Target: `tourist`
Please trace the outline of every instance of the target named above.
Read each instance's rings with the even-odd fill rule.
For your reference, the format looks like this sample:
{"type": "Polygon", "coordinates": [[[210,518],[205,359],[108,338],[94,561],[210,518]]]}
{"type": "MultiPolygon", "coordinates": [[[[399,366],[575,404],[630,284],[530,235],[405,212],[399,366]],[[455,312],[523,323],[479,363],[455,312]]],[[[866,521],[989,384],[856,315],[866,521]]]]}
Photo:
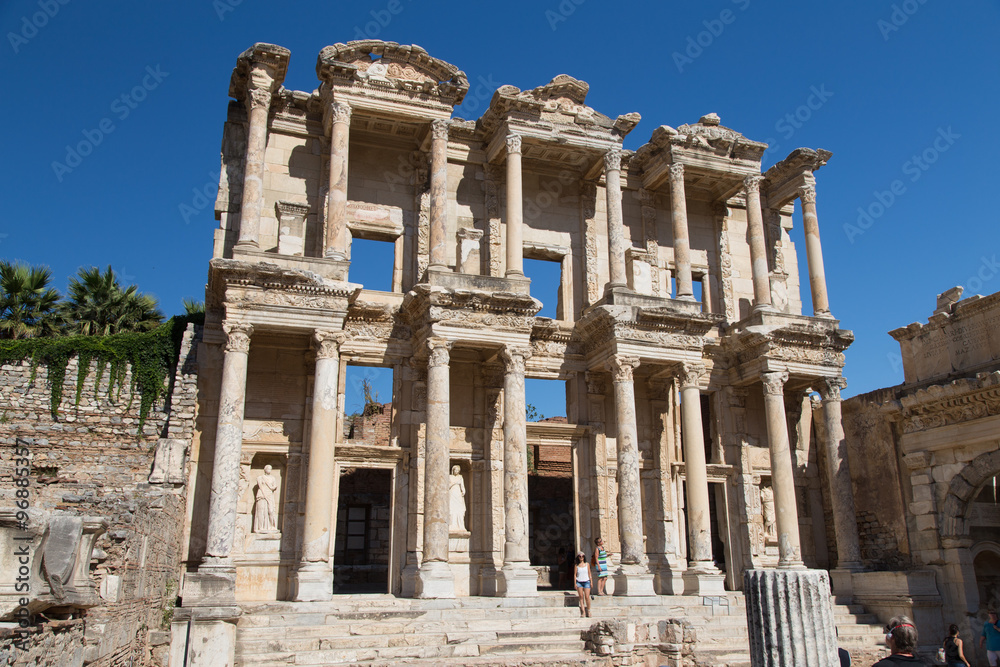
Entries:
{"type": "Polygon", "coordinates": [[[988,610],[988,622],[984,624],[981,635],[980,647],[986,646],[988,660],[990,667],[997,667],[1000,656],[1000,627],[998,627],[998,616],[995,609],[988,610]]]}
{"type": "Polygon", "coordinates": [[[576,558],[575,578],[581,616],[591,617],[591,602],[590,593],[592,583],[590,565],[587,561],[585,554],[583,552],[579,552],[576,558]]]}
{"type": "Polygon", "coordinates": [[[594,595],[606,595],[606,583],[609,572],[608,565],[609,554],[604,547],[602,538],[599,537],[595,539],[596,547],[592,559],[592,563],[596,569],[598,577],[597,585],[594,595]]]}
{"type": "Polygon", "coordinates": [[[949,667],[970,667],[970,664],[964,655],[962,640],[958,637],[959,629],[956,624],[951,624],[949,628],[949,636],[945,638],[943,642],[944,662],[949,667]]]}
{"type": "Polygon", "coordinates": [[[926,667],[929,664],[915,654],[918,636],[917,631],[911,619],[906,616],[896,616],[891,619],[886,627],[886,642],[890,650],[890,656],[875,663],[873,667],[893,667],[905,665],[922,665],[926,667]]]}

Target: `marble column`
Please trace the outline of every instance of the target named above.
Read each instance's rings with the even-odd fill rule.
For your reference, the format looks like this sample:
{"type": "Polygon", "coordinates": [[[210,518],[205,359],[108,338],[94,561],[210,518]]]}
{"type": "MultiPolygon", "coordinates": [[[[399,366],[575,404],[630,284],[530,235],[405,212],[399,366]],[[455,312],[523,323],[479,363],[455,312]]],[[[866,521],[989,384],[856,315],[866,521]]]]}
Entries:
{"type": "MultiPolygon", "coordinates": [[[[841,400],[840,391],[843,385],[843,378],[821,378],[817,388],[821,396],[824,440],[822,444],[826,456],[831,503],[837,546],[838,562],[836,569],[854,571],[862,568],[855,508],[846,439],[842,423],[841,400]]],[[[838,581],[835,576],[834,581],[836,590],[838,581]]]]}
{"type": "Polygon", "coordinates": [[[214,453],[206,544],[206,558],[202,566],[231,567],[231,556],[235,535],[239,482],[248,358],[252,328],[249,324],[237,323],[222,325],[226,336],[214,453]]]}
{"type": "Polygon", "coordinates": [[[760,184],[765,178],[759,174],[747,175],[744,181],[746,199],[753,286],[754,295],[753,310],[774,310],[771,301],[770,279],[768,265],[765,235],[760,196],[760,184]]]}
{"type": "Polygon", "coordinates": [[[424,520],[422,560],[417,576],[417,596],[423,598],[455,598],[453,576],[449,564],[449,523],[450,517],[449,496],[450,474],[450,351],[453,343],[442,338],[432,338],[427,341],[428,350],[425,463],[424,478],[424,520]]]}
{"type": "Polygon", "coordinates": [[[335,527],[332,513],[335,470],[335,436],[338,411],[339,377],[339,347],[345,338],[343,332],[319,331],[312,336],[316,355],[312,404],[304,519],[303,549],[301,561],[296,575],[297,581],[295,601],[331,600],[332,596],[333,572],[330,556],[331,537],[335,527]]]}
{"type": "Polygon", "coordinates": [[[688,569],[685,574],[685,594],[702,594],[720,593],[724,591],[724,578],[713,562],[709,490],[701,405],[700,380],[705,371],[704,364],[684,364],[681,369],[681,414],[682,438],[685,468],[685,482],[689,547],[688,569]]]}
{"type": "Polygon", "coordinates": [[[640,363],[637,357],[616,354],[607,361],[606,368],[612,373],[617,429],[617,456],[618,512],[619,534],[621,546],[621,566],[615,577],[615,595],[653,595],[653,574],[648,571],[648,559],[645,552],[641,492],[641,478],[638,446],[633,371],[640,363]]]}
{"type": "Polygon", "coordinates": [[[606,186],[606,201],[608,233],[609,261],[609,283],[608,288],[627,288],[626,265],[626,245],[623,222],[622,198],[620,177],[621,161],[621,150],[616,146],[604,154],[604,159],[606,186]]]}
{"type": "Polygon", "coordinates": [[[443,119],[432,120],[431,162],[430,191],[429,268],[440,270],[447,270],[446,250],[447,246],[446,236],[447,224],[447,172],[448,168],[447,159],[448,136],[450,121],[443,119]]]}
{"type": "Polygon", "coordinates": [[[676,288],[676,298],[684,300],[694,300],[688,224],[686,206],[686,198],[684,182],[684,164],[672,164],[669,168],[669,177],[671,196],[671,216],[672,222],[676,288]]]}
{"type": "Polygon", "coordinates": [[[788,378],[787,370],[762,373],[766,425],[768,438],[779,550],[779,568],[802,568],[799,529],[792,458],[790,449],[784,398],[784,384],[788,378]]]}
{"type": "Polygon", "coordinates": [[[350,105],[333,101],[330,105],[331,127],[326,242],[325,256],[332,259],[347,260],[347,205],[349,154],[349,137],[352,112],[350,105]]]}
{"type": "Polygon", "coordinates": [[[256,65],[248,78],[246,99],[249,105],[246,155],[244,171],[239,234],[236,247],[241,249],[258,250],[260,246],[259,241],[260,220],[263,207],[264,191],[263,185],[264,161],[267,139],[267,124],[274,82],[266,66],[256,65]]]}
{"type": "Polygon", "coordinates": [[[523,194],[522,190],[521,153],[522,137],[515,134],[511,134],[506,137],[507,156],[506,169],[506,277],[523,277],[523,194]]]}
{"type": "Polygon", "coordinates": [[[508,597],[537,596],[537,574],[530,566],[529,556],[527,463],[526,454],[525,363],[531,353],[529,348],[507,346],[500,352],[505,365],[503,433],[504,441],[504,482],[503,486],[505,518],[504,563],[498,578],[498,595],[508,597]]]}
{"type": "Polygon", "coordinates": [[[803,225],[814,316],[831,318],[827,290],[816,206],[816,195],[815,186],[811,184],[802,187],[799,192],[803,219],[803,225]]]}
{"type": "Polygon", "coordinates": [[[830,584],[827,572],[820,570],[794,570],[751,569],[744,572],[744,590],[751,662],[752,667],[832,667],[841,664],[838,658],[836,626],[830,595],[830,584]]]}

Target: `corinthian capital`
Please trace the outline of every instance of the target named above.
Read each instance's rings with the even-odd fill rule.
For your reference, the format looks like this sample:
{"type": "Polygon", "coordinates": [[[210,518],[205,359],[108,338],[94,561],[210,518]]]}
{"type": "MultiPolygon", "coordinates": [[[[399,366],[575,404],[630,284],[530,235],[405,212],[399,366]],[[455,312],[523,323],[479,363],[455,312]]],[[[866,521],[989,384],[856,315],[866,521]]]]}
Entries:
{"type": "Polygon", "coordinates": [[[431,126],[432,138],[435,140],[447,140],[451,121],[447,119],[436,119],[431,122],[431,126]]]}
{"type": "Polygon", "coordinates": [[[799,195],[803,203],[816,204],[816,190],[814,185],[810,184],[802,187],[799,190],[799,195]]]}
{"type": "Polygon", "coordinates": [[[606,152],[603,157],[604,163],[605,171],[621,170],[621,152],[618,147],[614,147],[606,152]]]}
{"type": "Polygon", "coordinates": [[[773,371],[763,373],[762,376],[763,389],[765,394],[782,396],[784,384],[788,379],[789,375],[787,371],[773,371]]]}
{"type": "Polygon", "coordinates": [[[317,359],[334,359],[338,357],[340,345],[346,340],[346,335],[341,331],[315,331],[312,342],[316,355],[317,359]]]}
{"type": "Polygon", "coordinates": [[[706,370],[705,364],[685,363],[681,365],[679,376],[681,383],[681,388],[692,387],[699,387],[700,381],[706,370]]]}
{"type": "Polygon", "coordinates": [[[614,382],[633,382],[633,369],[639,366],[639,360],[636,356],[622,355],[614,355],[607,361],[605,366],[612,374],[614,382]]]}
{"type": "Polygon", "coordinates": [[[342,102],[332,102],[330,107],[332,118],[334,123],[344,123],[349,124],[351,119],[352,109],[350,105],[342,102]]]}
{"type": "Polygon", "coordinates": [[[252,325],[245,323],[225,323],[222,328],[226,335],[226,343],[225,348],[226,352],[230,352],[249,353],[250,341],[253,329],[252,325]]]}
{"type": "Polygon", "coordinates": [[[248,86],[248,98],[251,109],[262,108],[266,110],[270,105],[272,96],[270,88],[262,88],[254,87],[251,82],[248,86]]]}
{"type": "Polygon", "coordinates": [[[752,174],[745,177],[744,182],[744,186],[747,193],[759,193],[760,189],[760,183],[764,180],[764,176],[760,174],[752,174]]]}
{"type": "Polygon", "coordinates": [[[506,146],[508,154],[521,154],[522,136],[515,134],[510,134],[506,136],[506,146]]]}
{"type": "Polygon", "coordinates": [[[840,390],[846,386],[846,382],[841,376],[829,378],[822,378],[816,383],[815,387],[824,402],[832,400],[837,401],[841,400],[840,390]]]}
{"type": "Polygon", "coordinates": [[[670,165],[668,172],[670,181],[683,183],[684,175],[684,165],[679,163],[675,163],[670,165]]]}
{"type": "Polygon", "coordinates": [[[523,377],[525,372],[525,361],[531,357],[532,353],[531,349],[526,347],[511,345],[505,345],[500,352],[500,356],[504,362],[507,373],[517,375],[523,377]]]}
{"type": "Polygon", "coordinates": [[[429,352],[428,363],[427,361],[428,368],[446,366],[449,364],[450,356],[450,351],[454,342],[441,338],[430,338],[427,342],[429,352]]]}

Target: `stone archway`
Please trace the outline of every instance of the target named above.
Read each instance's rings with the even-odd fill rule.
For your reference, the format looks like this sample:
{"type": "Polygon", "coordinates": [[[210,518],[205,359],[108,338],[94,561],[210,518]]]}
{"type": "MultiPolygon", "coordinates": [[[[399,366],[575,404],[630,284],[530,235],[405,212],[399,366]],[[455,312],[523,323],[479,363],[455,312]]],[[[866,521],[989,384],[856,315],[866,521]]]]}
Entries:
{"type": "Polygon", "coordinates": [[[969,462],[963,470],[952,479],[948,491],[942,504],[940,525],[942,543],[945,547],[956,546],[969,539],[969,528],[966,519],[973,500],[985,483],[1000,473],[1000,449],[981,455],[969,462]]]}

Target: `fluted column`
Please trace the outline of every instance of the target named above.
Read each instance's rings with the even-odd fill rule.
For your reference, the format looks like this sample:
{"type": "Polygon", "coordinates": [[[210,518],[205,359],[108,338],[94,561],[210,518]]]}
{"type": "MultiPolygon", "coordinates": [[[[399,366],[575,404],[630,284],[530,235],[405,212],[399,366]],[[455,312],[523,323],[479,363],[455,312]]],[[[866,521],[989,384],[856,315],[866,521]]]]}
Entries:
{"type": "Polygon", "coordinates": [[[454,598],[454,580],[448,565],[449,553],[449,512],[450,402],[450,370],[449,361],[452,342],[439,338],[430,338],[427,343],[429,350],[427,378],[426,435],[424,475],[424,512],[423,555],[418,575],[418,598],[454,598]]]}
{"type": "Polygon", "coordinates": [[[803,218],[803,225],[814,316],[819,317],[832,317],[830,312],[816,207],[816,193],[815,186],[810,184],[801,188],[799,192],[803,218]]]}
{"type": "Polygon", "coordinates": [[[248,357],[252,328],[249,324],[234,323],[222,325],[226,338],[215,442],[206,544],[206,565],[225,566],[229,564],[234,541],[239,488],[240,462],[245,401],[248,357]]]}
{"type": "Polygon", "coordinates": [[[759,174],[747,175],[744,181],[746,199],[754,297],[753,310],[773,310],[770,289],[770,281],[767,257],[765,234],[760,199],[760,184],[765,178],[759,174]]]}
{"type": "Polygon", "coordinates": [[[241,206],[239,235],[236,247],[243,249],[259,250],[259,235],[260,221],[263,205],[263,188],[264,156],[267,140],[267,124],[274,82],[266,66],[256,65],[247,81],[247,100],[249,105],[247,143],[241,206]]]}
{"type": "Polygon", "coordinates": [[[677,299],[694,300],[689,235],[686,205],[686,198],[684,182],[684,164],[672,164],[669,168],[669,177],[671,196],[671,215],[674,240],[673,244],[675,268],[676,293],[677,299]]]}
{"type": "Polygon", "coordinates": [[[334,456],[339,387],[339,347],[344,338],[343,332],[319,331],[314,334],[313,341],[316,356],[312,402],[305,504],[303,551],[297,575],[297,587],[295,599],[301,601],[329,600],[332,596],[333,574],[330,552],[330,544],[334,526],[332,513],[335,466],[334,456]]]}
{"type": "Polygon", "coordinates": [[[626,287],[627,283],[625,257],[626,247],[623,223],[622,198],[620,177],[621,161],[621,151],[616,146],[604,154],[604,161],[606,184],[606,204],[607,214],[610,282],[608,287],[626,287]]]}
{"type": "Polygon", "coordinates": [[[776,514],[776,526],[778,535],[779,557],[778,567],[791,568],[802,567],[799,530],[792,459],[790,450],[783,387],[788,378],[786,370],[762,373],[766,423],[769,445],[772,481],[776,514]]]}
{"type": "Polygon", "coordinates": [[[506,137],[507,158],[506,167],[506,273],[507,277],[518,277],[523,276],[523,194],[522,190],[521,149],[522,139],[520,135],[511,134],[506,137]]]}
{"type": "Polygon", "coordinates": [[[332,102],[330,106],[331,128],[327,222],[325,257],[334,259],[347,260],[347,243],[346,238],[350,124],[352,113],[350,105],[339,102],[332,102]]]}
{"type": "Polygon", "coordinates": [[[442,119],[432,120],[430,208],[429,225],[429,268],[447,270],[446,250],[447,246],[446,236],[447,218],[447,150],[450,121],[442,119]]]}
{"type": "Polygon", "coordinates": [[[840,392],[843,385],[843,378],[821,378],[818,388],[822,401],[824,447],[827,460],[828,479],[837,545],[838,561],[838,569],[856,570],[861,568],[861,558],[855,508],[846,441],[842,423],[841,399],[840,392]]]}
{"type": "Polygon", "coordinates": [[[505,520],[504,563],[498,581],[498,593],[503,596],[518,597],[537,595],[537,574],[530,566],[529,556],[527,463],[526,455],[525,368],[525,361],[531,354],[530,349],[512,346],[507,346],[500,352],[505,364],[504,387],[504,418],[503,425],[504,447],[504,498],[505,520]]]}

